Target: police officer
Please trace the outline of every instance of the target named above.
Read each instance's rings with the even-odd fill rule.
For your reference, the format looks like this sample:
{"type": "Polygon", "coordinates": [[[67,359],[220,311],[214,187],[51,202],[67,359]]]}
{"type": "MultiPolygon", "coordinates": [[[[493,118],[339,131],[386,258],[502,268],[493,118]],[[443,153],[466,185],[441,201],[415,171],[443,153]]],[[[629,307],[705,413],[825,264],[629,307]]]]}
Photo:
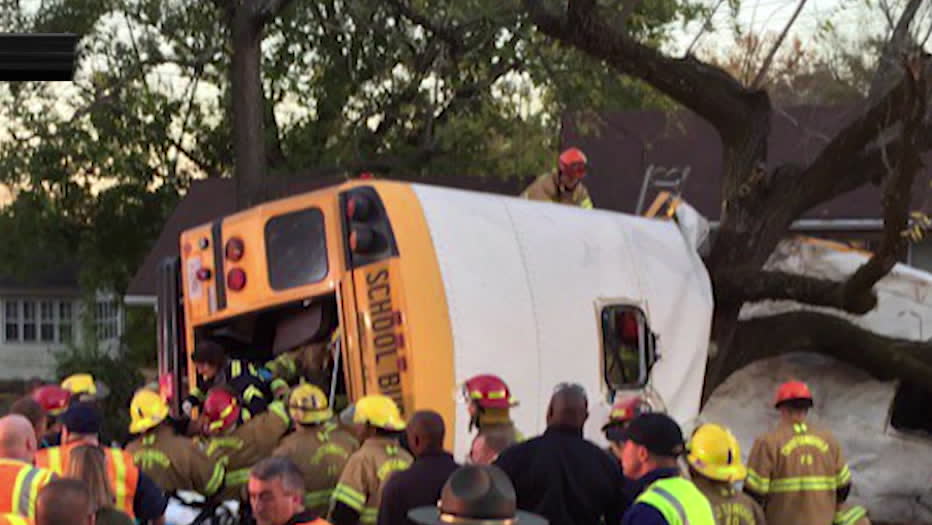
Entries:
{"type": "Polygon", "coordinates": [[[704,424],[697,428],[687,445],[687,460],[693,482],[707,498],[711,504],[717,523],[732,525],[764,525],[766,522],[762,508],[751,497],[735,490],[734,483],[742,481],[746,476],[746,468],[741,462],[740,446],[732,433],[724,427],[714,424],[704,424]]]}
{"type": "Polygon", "coordinates": [[[832,433],[807,421],[808,412],[813,405],[813,397],[807,385],[799,381],[789,381],[779,386],[773,404],[780,414],[778,426],[755,440],[748,461],[748,474],[744,490],[762,504],[768,523],[829,523],[833,521],[838,504],[845,502],[851,487],[851,474],[842,454],[840,445],[832,433]]]}
{"type": "Polygon", "coordinates": [[[377,520],[382,485],[393,472],[407,469],[413,461],[412,456],[399,445],[396,435],[406,427],[395,401],[383,395],[372,395],[361,398],[344,412],[344,422],[357,426],[362,447],[349,458],[331,498],[330,521],[335,525],[375,524],[377,520]]]}
{"type": "Polygon", "coordinates": [[[249,478],[249,469],[260,460],[270,456],[291,425],[290,418],[281,402],[275,401],[268,405],[268,410],[244,422],[241,419],[242,410],[239,400],[226,386],[213,388],[209,391],[204,403],[203,412],[206,453],[211,460],[226,466],[225,487],[221,492],[225,499],[238,499],[244,496],[243,490],[249,478]]]}
{"type": "Polygon", "coordinates": [[[625,476],[638,482],[642,489],[634,504],[625,512],[622,525],[678,525],[682,523],[693,525],[715,525],[715,520],[710,503],[693,483],[680,475],[677,459],[684,451],[683,435],[679,426],[670,416],[659,413],[642,414],[630,422],[625,432],[626,438],[622,454],[622,463],[625,476]]]}
{"type": "Polygon", "coordinates": [[[296,427],[294,432],[283,439],[272,455],[287,457],[295,463],[303,474],[305,491],[304,504],[307,509],[319,515],[326,515],[333,491],[349,457],[358,447],[358,443],[354,437],[331,421],[333,414],[325,394],[316,386],[309,384],[302,384],[292,389],[288,399],[288,411],[296,427]]]}
{"type": "Polygon", "coordinates": [[[168,492],[183,490],[198,492],[206,497],[212,497],[222,486],[225,470],[221,463],[212,461],[191,439],[176,435],[168,419],[169,410],[165,400],[152,390],[140,389],[132,398],[130,410],[131,421],[129,428],[130,433],[138,435],[136,439],[126,446],[126,451],[131,454],[137,467],[153,479],[159,487],[168,492]]]}
{"type": "Polygon", "coordinates": [[[539,177],[520,195],[524,198],[534,200],[573,205],[588,209],[594,208],[592,202],[582,180],[586,175],[588,161],[586,156],[579,148],[571,147],[562,152],[558,159],[558,171],[551,173],[547,173],[539,177]]]}

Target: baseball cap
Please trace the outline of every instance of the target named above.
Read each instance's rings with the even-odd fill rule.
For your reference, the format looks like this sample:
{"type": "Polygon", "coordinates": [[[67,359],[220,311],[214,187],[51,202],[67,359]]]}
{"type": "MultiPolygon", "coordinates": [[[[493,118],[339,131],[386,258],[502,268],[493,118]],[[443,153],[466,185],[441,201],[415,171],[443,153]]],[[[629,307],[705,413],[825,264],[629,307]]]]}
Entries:
{"type": "Polygon", "coordinates": [[[61,423],[67,428],[70,433],[89,435],[95,434],[99,434],[101,426],[101,415],[98,409],[90,403],[74,403],[61,417],[61,423]]]}
{"type": "Polygon", "coordinates": [[[684,453],[685,449],[684,439],[680,426],[670,416],[660,413],[643,414],[632,420],[624,430],[619,440],[629,440],[646,448],[652,453],[661,456],[676,457],[684,453]]]}

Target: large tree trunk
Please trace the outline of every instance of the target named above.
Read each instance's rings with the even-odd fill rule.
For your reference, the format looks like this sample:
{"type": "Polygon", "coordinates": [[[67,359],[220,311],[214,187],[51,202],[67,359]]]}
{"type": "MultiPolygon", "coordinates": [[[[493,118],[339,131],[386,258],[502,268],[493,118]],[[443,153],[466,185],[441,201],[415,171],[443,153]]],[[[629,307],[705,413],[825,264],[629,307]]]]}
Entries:
{"type": "Polygon", "coordinates": [[[266,170],[266,154],[264,113],[265,109],[264,95],[261,77],[261,59],[262,25],[250,0],[240,0],[230,14],[231,34],[233,51],[231,71],[234,153],[234,176],[236,181],[237,205],[240,210],[264,200],[261,191],[266,170]]]}

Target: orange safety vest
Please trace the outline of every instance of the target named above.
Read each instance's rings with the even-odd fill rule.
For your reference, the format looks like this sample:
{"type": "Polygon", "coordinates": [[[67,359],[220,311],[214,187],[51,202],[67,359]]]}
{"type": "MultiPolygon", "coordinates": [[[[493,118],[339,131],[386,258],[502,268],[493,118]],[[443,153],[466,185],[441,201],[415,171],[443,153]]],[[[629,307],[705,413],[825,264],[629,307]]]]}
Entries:
{"type": "Polygon", "coordinates": [[[35,508],[39,490],[52,479],[52,472],[42,469],[21,461],[10,459],[0,459],[0,513],[10,513],[31,518],[35,516],[35,508]]]}
{"type": "MultiPolygon", "coordinates": [[[[116,499],[114,507],[119,510],[134,518],[134,499],[139,477],[139,470],[135,465],[131,454],[118,448],[102,447],[106,457],[107,475],[116,499]]],[[[83,443],[77,442],[57,447],[51,447],[39,450],[36,456],[36,464],[41,467],[46,468],[57,474],[62,474],[67,463],[67,457],[70,449],[83,443]]]]}
{"type": "Polygon", "coordinates": [[[31,525],[34,523],[31,519],[15,514],[0,514],[0,525],[31,525]]]}

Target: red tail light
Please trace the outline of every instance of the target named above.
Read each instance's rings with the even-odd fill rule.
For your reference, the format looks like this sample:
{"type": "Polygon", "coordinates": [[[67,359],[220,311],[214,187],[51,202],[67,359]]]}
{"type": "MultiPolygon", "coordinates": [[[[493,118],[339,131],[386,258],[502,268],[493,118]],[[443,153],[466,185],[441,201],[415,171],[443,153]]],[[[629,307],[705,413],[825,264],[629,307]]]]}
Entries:
{"type": "Polygon", "coordinates": [[[227,286],[230,290],[239,291],[245,287],[247,281],[247,277],[245,271],[239,268],[234,268],[229,271],[227,275],[227,286]]]}
{"type": "Polygon", "coordinates": [[[235,237],[228,240],[225,246],[225,258],[233,262],[236,262],[242,259],[245,250],[244,243],[241,238],[235,237]]]}
{"type": "Polygon", "coordinates": [[[365,227],[356,227],[350,232],[349,241],[350,249],[356,253],[368,253],[373,250],[377,243],[377,233],[370,229],[365,227]]]}
{"type": "Polygon", "coordinates": [[[210,279],[212,274],[211,270],[208,268],[201,268],[197,270],[196,275],[197,279],[201,281],[206,281],[210,279]]]}
{"type": "Polygon", "coordinates": [[[346,203],[346,209],[347,217],[352,221],[366,221],[370,217],[373,205],[369,199],[364,196],[358,195],[349,198],[346,203]]]}

